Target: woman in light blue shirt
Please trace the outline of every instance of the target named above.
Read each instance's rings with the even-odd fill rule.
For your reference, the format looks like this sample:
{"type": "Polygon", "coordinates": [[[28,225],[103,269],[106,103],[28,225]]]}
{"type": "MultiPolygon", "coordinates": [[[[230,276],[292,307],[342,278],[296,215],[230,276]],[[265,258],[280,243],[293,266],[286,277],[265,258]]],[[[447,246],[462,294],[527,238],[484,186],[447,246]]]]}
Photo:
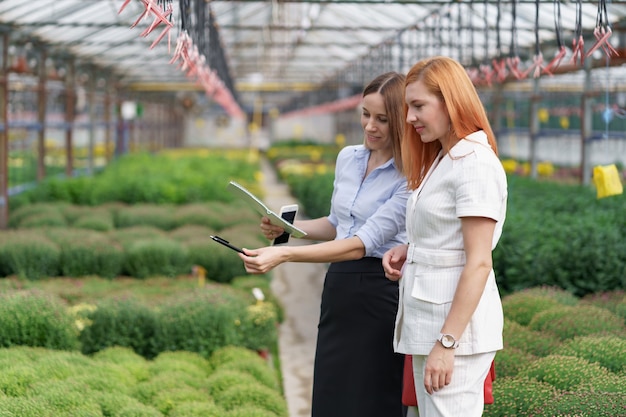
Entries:
{"type": "MultiPolygon", "coordinates": [[[[296,221],[295,225],[307,233],[306,238],[323,242],[304,246],[274,246],[245,251],[245,255],[240,255],[248,273],[264,273],[284,262],[330,262],[323,289],[314,372],[312,417],[401,417],[403,408],[401,404],[403,356],[393,352],[393,331],[398,302],[398,284],[385,278],[381,257],[388,249],[406,242],[405,221],[408,193],[406,180],[402,173],[400,146],[405,123],[403,113],[404,76],[393,71],[377,77],[364,90],[361,105],[361,124],[364,130],[364,144],[342,148],[337,158],[330,213],[327,217],[296,221]]],[[[265,217],[260,228],[268,239],[274,239],[283,233],[283,228],[271,225],[265,217]]]]}

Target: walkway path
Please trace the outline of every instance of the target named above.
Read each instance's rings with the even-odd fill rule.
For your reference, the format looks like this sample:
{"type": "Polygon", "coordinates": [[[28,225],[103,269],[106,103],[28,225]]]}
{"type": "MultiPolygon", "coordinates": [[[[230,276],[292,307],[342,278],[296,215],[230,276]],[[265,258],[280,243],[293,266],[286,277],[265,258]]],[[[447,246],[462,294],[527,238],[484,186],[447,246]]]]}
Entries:
{"type": "MultiPolygon", "coordinates": [[[[284,389],[289,411],[289,417],[310,417],[313,367],[321,293],[327,264],[287,263],[275,268],[271,287],[273,292],[283,304],[285,311],[285,319],[279,329],[279,347],[284,389]]],[[[263,184],[265,192],[264,201],[273,211],[278,211],[282,205],[295,203],[290,193],[287,185],[279,181],[272,167],[266,160],[262,160],[263,184]]],[[[308,244],[307,240],[291,239],[289,245],[308,244]]]]}

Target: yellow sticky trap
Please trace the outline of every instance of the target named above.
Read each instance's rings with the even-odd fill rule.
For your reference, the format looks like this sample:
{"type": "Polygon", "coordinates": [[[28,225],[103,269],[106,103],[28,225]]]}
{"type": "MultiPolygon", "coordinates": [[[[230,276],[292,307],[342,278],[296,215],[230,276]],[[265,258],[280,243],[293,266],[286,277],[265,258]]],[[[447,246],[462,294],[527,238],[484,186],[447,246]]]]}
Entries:
{"type": "Polygon", "coordinates": [[[593,181],[597,191],[597,199],[610,196],[622,194],[623,192],[623,188],[617,168],[615,164],[603,166],[595,166],[593,170],[593,181]]]}

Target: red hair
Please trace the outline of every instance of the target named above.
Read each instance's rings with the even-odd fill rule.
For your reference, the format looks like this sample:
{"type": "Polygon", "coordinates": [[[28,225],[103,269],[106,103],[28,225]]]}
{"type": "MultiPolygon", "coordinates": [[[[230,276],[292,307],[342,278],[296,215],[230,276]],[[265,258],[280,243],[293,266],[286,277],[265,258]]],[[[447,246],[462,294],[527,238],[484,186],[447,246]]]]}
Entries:
{"type": "MultiPolygon", "coordinates": [[[[441,56],[425,59],[417,63],[411,68],[406,77],[405,87],[420,80],[430,93],[440,98],[446,107],[450,118],[451,131],[454,135],[462,140],[471,133],[482,130],[486,133],[489,144],[497,155],[497,143],[483,105],[474,86],[462,65],[450,58],[441,56]]],[[[415,130],[407,127],[404,132],[402,146],[403,172],[407,178],[409,189],[414,190],[420,185],[442,146],[439,140],[424,144],[415,130]]],[[[408,111],[408,106],[405,101],[404,106],[405,121],[408,111]]],[[[449,148],[443,151],[448,152],[449,148]]]]}

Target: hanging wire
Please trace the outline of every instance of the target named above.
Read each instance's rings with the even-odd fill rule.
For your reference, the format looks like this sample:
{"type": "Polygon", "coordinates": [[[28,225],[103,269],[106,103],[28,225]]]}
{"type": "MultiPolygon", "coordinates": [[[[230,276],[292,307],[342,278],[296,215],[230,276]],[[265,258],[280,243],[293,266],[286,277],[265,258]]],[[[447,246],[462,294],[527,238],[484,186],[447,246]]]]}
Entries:
{"type": "Polygon", "coordinates": [[[553,75],[552,73],[560,64],[567,51],[564,45],[562,37],[562,28],[561,5],[560,0],[554,0],[554,5],[553,9],[554,13],[554,20],[555,32],[557,47],[557,51],[554,58],[546,65],[542,71],[542,73],[546,74],[553,75]]]}

